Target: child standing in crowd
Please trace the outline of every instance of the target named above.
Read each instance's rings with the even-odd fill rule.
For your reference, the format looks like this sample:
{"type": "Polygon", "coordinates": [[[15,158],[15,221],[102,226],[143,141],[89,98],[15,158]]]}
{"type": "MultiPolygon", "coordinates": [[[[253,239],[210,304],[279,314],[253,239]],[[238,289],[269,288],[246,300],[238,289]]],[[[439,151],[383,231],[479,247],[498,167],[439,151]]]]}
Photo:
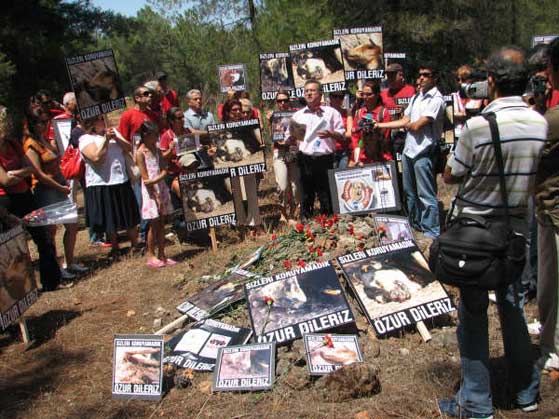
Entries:
{"type": "Polygon", "coordinates": [[[158,128],[156,124],[150,121],[146,121],[140,126],[141,143],[136,153],[136,160],[141,172],[142,182],[142,219],[149,221],[147,240],[147,266],[157,268],[176,265],[175,261],[165,256],[165,242],[163,217],[171,213],[173,209],[171,203],[169,190],[165,182],[167,173],[165,160],[156,145],[158,137],[158,128]],[[157,257],[154,251],[157,243],[157,257]]]}

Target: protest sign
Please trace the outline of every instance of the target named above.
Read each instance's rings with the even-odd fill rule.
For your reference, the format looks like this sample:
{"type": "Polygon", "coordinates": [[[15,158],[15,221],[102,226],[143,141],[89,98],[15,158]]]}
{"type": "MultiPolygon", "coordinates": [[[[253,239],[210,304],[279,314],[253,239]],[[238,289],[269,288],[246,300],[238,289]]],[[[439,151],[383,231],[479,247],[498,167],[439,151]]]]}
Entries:
{"type": "Polygon", "coordinates": [[[272,114],[270,121],[272,137],[272,142],[279,141],[284,141],[286,132],[289,127],[290,120],[295,112],[293,111],[277,111],[272,114]]]}
{"type": "Polygon", "coordinates": [[[224,65],[218,66],[218,73],[220,88],[221,93],[225,93],[231,89],[237,91],[244,91],[248,90],[247,75],[246,68],[244,64],[235,64],[231,65],[224,65]]]}
{"type": "Polygon", "coordinates": [[[174,138],[175,144],[175,151],[177,156],[181,156],[188,153],[193,153],[197,151],[200,147],[200,143],[199,134],[188,134],[180,136],[174,138]]]}
{"type": "Polygon", "coordinates": [[[367,79],[382,79],[384,75],[382,26],[375,26],[373,27],[365,27],[341,29],[334,29],[333,34],[335,39],[339,39],[342,53],[346,80],[351,81],[367,79]]]}
{"type": "Polygon", "coordinates": [[[28,308],[38,300],[38,292],[32,267],[27,242],[27,234],[21,225],[17,225],[12,228],[0,234],[0,331],[4,330],[11,324],[17,321],[28,308]]]}
{"type": "Polygon", "coordinates": [[[231,177],[242,176],[265,172],[266,168],[266,164],[264,152],[264,144],[261,133],[258,119],[250,119],[241,121],[212,125],[208,126],[208,132],[212,142],[216,149],[215,156],[213,160],[214,168],[219,169],[228,168],[231,177]]]}
{"type": "Polygon", "coordinates": [[[455,309],[449,297],[444,289],[429,270],[427,262],[415,244],[412,240],[405,240],[341,256],[337,258],[346,278],[366,316],[378,335],[382,335],[433,317],[448,313],[455,309]]]}
{"type": "Polygon", "coordinates": [[[294,89],[291,61],[289,53],[285,53],[267,53],[259,55],[260,65],[261,96],[263,100],[274,100],[279,89],[289,90],[290,91],[294,89]]]}
{"type": "Polygon", "coordinates": [[[210,319],[206,319],[197,323],[186,331],[179,333],[166,343],[170,350],[167,356],[163,359],[163,363],[170,363],[181,368],[187,368],[199,371],[213,371],[217,357],[218,349],[222,347],[245,344],[253,332],[247,328],[241,328],[210,319]]]}
{"type": "Polygon", "coordinates": [[[205,170],[192,173],[187,173],[180,175],[179,180],[184,215],[187,231],[192,231],[201,230],[221,225],[232,224],[236,224],[236,218],[232,195],[228,189],[226,184],[229,173],[229,169],[221,169],[205,170]]]}
{"type": "Polygon", "coordinates": [[[373,219],[380,240],[380,244],[387,244],[399,241],[408,240],[413,240],[413,233],[407,217],[395,216],[386,216],[376,215],[373,219]]]}
{"type": "Polygon", "coordinates": [[[113,374],[112,383],[112,392],[113,398],[122,399],[160,399],[162,394],[162,386],[163,370],[162,366],[163,344],[163,336],[159,335],[115,335],[114,342],[113,374]]]}
{"type": "Polygon", "coordinates": [[[384,54],[384,59],[385,69],[391,64],[397,64],[401,65],[405,74],[406,66],[406,53],[402,52],[387,52],[385,53],[384,54]]]}
{"type": "Polygon", "coordinates": [[[537,45],[546,45],[551,43],[555,38],[559,37],[559,35],[555,34],[556,35],[536,35],[532,37],[532,48],[536,46],[537,45]]]}
{"type": "Polygon", "coordinates": [[[178,311],[194,319],[199,320],[205,319],[229,306],[234,303],[245,298],[244,289],[244,284],[250,280],[254,279],[259,276],[243,269],[237,268],[232,271],[230,275],[210,285],[201,291],[188,298],[188,299],[177,307],[178,311]]]}
{"type": "Polygon", "coordinates": [[[216,367],[215,367],[212,385],[212,391],[242,391],[267,390],[272,388],[274,379],[275,363],[275,342],[237,346],[232,346],[219,349],[216,367]]]}
{"type": "Polygon", "coordinates": [[[127,107],[120,78],[118,72],[114,55],[113,50],[104,50],[66,58],[66,63],[72,88],[75,94],[81,118],[85,120],[102,114],[106,114],[121,108],[127,107]]]}
{"type": "Polygon", "coordinates": [[[330,373],[344,366],[357,362],[363,362],[363,358],[356,335],[312,334],[305,334],[303,337],[308,368],[311,375],[322,375],[330,373]]]}
{"type": "Polygon", "coordinates": [[[67,147],[69,143],[72,127],[73,119],[70,118],[66,119],[55,119],[51,120],[55,134],[56,141],[58,150],[60,154],[63,154],[67,147]]]}
{"type": "Polygon", "coordinates": [[[328,93],[347,90],[345,79],[343,59],[339,40],[328,40],[290,45],[289,49],[294,80],[295,97],[304,97],[304,85],[307,80],[312,79],[319,81],[322,85],[322,89],[323,93],[328,93]]]}
{"type": "Polygon", "coordinates": [[[374,211],[383,212],[398,211],[401,205],[398,192],[395,163],[391,161],[344,169],[329,170],[329,183],[334,212],[341,214],[361,214],[374,211]]]}
{"type": "Polygon", "coordinates": [[[267,342],[274,341],[280,343],[285,343],[301,337],[304,333],[316,332],[331,329],[354,322],[354,318],[344,294],[335,271],[329,262],[309,264],[291,271],[279,273],[271,277],[262,278],[246,283],[245,288],[252,327],[258,342],[267,342]]]}

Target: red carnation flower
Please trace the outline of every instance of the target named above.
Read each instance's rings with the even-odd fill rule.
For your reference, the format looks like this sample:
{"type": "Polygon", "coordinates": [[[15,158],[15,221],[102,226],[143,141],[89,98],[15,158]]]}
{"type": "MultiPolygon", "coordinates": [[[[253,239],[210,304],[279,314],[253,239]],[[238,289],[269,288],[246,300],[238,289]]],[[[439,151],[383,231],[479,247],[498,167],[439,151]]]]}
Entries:
{"type": "Polygon", "coordinates": [[[298,223],[295,228],[297,232],[302,233],[304,230],[304,225],[300,223],[298,223]]]}
{"type": "Polygon", "coordinates": [[[332,338],[330,335],[325,335],[323,339],[323,345],[329,348],[332,348],[334,345],[332,338]]]}
{"type": "Polygon", "coordinates": [[[285,268],[291,268],[292,266],[292,265],[291,261],[287,260],[283,262],[283,264],[285,268]]]}
{"type": "Polygon", "coordinates": [[[273,298],[269,296],[265,296],[264,299],[265,304],[266,304],[270,306],[274,304],[274,302],[275,302],[273,298]]]}
{"type": "Polygon", "coordinates": [[[271,239],[272,240],[276,240],[277,239],[277,235],[276,234],[272,234],[271,239]]]}
{"type": "Polygon", "coordinates": [[[323,254],[323,252],[321,248],[317,248],[316,251],[318,256],[322,256],[323,254]]]}
{"type": "Polygon", "coordinates": [[[305,267],[306,265],[305,261],[304,261],[300,259],[299,259],[297,263],[297,265],[301,267],[305,267]]]}

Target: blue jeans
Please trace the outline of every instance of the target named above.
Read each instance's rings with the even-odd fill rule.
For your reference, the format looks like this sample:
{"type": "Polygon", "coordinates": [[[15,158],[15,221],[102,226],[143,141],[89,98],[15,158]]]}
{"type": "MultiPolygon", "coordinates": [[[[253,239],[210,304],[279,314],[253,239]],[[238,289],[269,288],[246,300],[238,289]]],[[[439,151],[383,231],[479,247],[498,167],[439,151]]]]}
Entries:
{"type": "MultiPolygon", "coordinates": [[[[459,317],[460,323],[457,330],[457,335],[461,358],[462,378],[460,389],[455,397],[459,406],[481,416],[492,414],[493,408],[490,382],[489,363],[489,346],[487,310],[488,306],[488,292],[474,288],[468,289],[460,289],[461,297],[459,308],[459,317]]],[[[537,399],[540,379],[540,372],[532,355],[531,343],[523,313],[524,297],[520,290],[520,279],[514,284],[496,291],[497,303],[501,326],[506,358],[509,364],[510,372],[510,382],[516,403],[525,405],[533,402],[537,399]],[[517,301],[513,298],[516,291],[517,301]]]]}
{"type": "Polygon", "coordinates": [[[431,158],[427,155],[421,155],[412,159],[403,154],[402,158],[403,172],[403,186],[405,199],[405,203],[411,225],[422,230],[426,236],[433,238],[438,237],[440,233],[439,211],[437,197],[436,180],[433,171],[433,166],[431,158]]]}
{"type": "Polygon", "coordinates": [[[335,155],[334,168],[335,169],[344,169],[348,167],[349,160],[351,151],[347,150],[345,151],[336,151],[335,155]]]}

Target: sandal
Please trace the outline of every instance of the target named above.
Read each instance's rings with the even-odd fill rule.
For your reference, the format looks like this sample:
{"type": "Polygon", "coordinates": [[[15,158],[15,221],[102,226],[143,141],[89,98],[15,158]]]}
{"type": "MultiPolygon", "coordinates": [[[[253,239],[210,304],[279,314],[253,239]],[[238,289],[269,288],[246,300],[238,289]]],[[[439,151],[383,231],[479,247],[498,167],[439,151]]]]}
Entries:
{"type": "Polygon", "coordinates": [[[166,263],[158,259],[156,259],[146,263],[146,264],[148,267],[157,268],[161,268],[166,266],[166,263]]]}

